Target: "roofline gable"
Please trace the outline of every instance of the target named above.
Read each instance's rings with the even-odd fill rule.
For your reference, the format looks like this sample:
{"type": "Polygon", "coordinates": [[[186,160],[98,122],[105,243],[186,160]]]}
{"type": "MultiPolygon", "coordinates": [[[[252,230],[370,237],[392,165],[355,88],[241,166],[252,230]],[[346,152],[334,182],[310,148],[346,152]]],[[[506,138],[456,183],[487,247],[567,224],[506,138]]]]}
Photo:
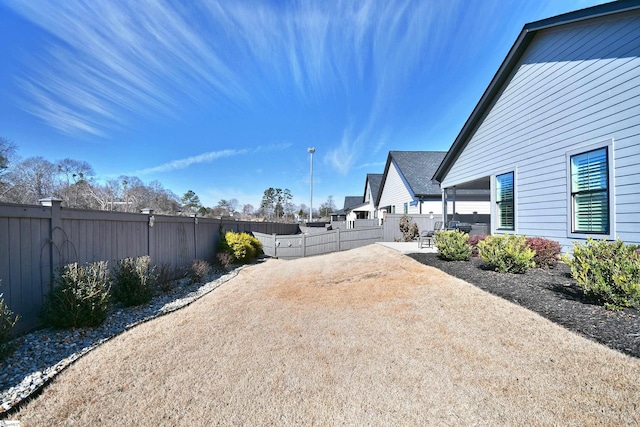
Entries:
{"type": "Polygon", "coordinates": [[[526,24],[525,25],[480,99],[478,103],[467,120],[434,174],[433,179],[441,183],[467,144],[471,135],[475,132],[485,113],[492,104],[538,31],[609,15],[640,9],[640,0],[620,0],[563,14],[526,24]]]}

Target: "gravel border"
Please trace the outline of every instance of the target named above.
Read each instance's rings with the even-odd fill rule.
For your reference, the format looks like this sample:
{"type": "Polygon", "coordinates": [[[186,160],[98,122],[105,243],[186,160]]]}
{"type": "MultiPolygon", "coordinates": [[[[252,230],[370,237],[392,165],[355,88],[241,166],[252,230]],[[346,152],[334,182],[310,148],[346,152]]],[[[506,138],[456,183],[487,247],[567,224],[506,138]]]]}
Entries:
{"type": "Polygon", "coordinates": [[[50,328],[38,330],[17,338],[19,344],[15,352],[0,363],[0,420],[18,408],[19,404],[38,392],[58,374],[77,360],[106,341],[138,325],[187,306],[236,276],[246,266],[240,266],[226,273],[217,272],[206,278],[206,283],[191,283],[186,279],[176,281],[172,291],[155,296],[150,303],[139,307],[114,308],[102,325],[95,328],[81,328],[69,330],[58,330],[50,328]]]}

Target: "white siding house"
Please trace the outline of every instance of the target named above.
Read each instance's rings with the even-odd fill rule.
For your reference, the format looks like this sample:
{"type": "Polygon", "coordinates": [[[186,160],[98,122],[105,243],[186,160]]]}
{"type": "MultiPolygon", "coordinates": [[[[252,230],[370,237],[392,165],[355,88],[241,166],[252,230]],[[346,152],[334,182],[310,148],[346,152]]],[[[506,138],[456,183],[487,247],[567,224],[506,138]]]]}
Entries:
{"type": "MultiPolygon", "coordinates": [[[[409,214],[441,214],[443,210],[441,190],[437,183],[431,179],[446,153],[435,151],[391,151],[388,156],[376,205],[380,211],[380,218],[384,213],[409,214]]],[[[454,212],[452,204],[449,208],[449,214],[488,214],[489,205],[485,200],[476,201],[476,197],[468,191],[460,194],[454,212]]]]}
{"type": "Polygon", "coordinates": [[[360,203],[345,207],[346,217],[347,223],[349,224],[358,219],[378,219],[378,212],[375,203],[380,186],[382,174],[367,174],[365,186],[364,196],[360,199],[360,203]]]}
{"type": "Polygon", "coordinates": [[[443,189],[490,188],[491,232],[546,237],[560,242],[567,251],[575,240],[583,240],[587,237],[617,239],[640,244],[640,6],[638,1],[619,1],[562,15],[526,25],[486,91],[456,139],[434,176],[443,189]]]}

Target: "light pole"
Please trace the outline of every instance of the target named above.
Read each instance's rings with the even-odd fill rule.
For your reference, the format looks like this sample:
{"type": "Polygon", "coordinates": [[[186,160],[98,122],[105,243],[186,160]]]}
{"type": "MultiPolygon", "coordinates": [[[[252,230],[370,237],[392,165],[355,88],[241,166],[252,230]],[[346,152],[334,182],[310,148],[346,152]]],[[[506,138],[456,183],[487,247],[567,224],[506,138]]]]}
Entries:
{"type": "Polygon", "coordinates": [[[310,206],[309,221],[311,224],[312,220],[313,192],[313,152],[314,154],[316,148],[312,147],[307,149],[310,154],[310,206]]]}

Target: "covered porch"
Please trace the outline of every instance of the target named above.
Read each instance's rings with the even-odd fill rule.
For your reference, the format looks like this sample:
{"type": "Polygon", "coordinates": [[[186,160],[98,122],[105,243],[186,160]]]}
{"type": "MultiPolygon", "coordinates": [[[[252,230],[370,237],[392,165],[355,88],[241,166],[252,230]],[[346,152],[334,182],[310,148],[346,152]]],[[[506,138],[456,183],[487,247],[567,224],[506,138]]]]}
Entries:
{"type": "Polygon", "coordinates": [[[445,228],[451,228],[456,223],[470,224],[473,234],[491,234],[491,226],[492,222],[491,215],[491,178],[488,176],[482,178],[448,187],[441,186],[442,196],[442,213],[444,220],[445,228]]]}

